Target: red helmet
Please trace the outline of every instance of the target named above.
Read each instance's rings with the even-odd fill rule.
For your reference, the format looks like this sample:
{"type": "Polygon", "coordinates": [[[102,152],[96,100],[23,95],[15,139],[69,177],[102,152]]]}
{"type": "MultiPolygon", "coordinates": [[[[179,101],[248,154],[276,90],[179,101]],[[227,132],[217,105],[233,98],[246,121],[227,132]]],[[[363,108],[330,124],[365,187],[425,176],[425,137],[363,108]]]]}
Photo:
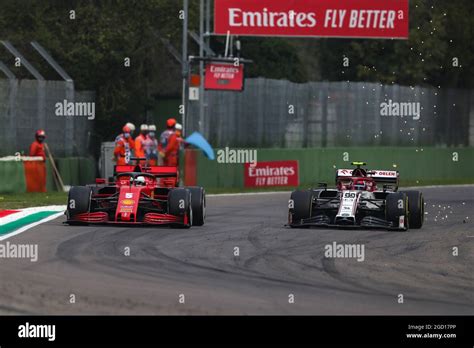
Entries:
{"type": "Polygon", "coordinates": [[[175,126],[176,124],[176,119],[172,118],[169,118],[166,123],[168,128],[171,128],[175,126]]]}
{"type": "Polygon", "coordinates": [[[124,126],[122,130],[124,134],[125,133],[131,133],[131,131],[130,127],[126,126],[124,126]]]}
{"type": "Polygon", "coordinates": [[[46,137],[45,131],[41,129],[39,130],[37,130],[35,134],[36,137],[46,137]]]}

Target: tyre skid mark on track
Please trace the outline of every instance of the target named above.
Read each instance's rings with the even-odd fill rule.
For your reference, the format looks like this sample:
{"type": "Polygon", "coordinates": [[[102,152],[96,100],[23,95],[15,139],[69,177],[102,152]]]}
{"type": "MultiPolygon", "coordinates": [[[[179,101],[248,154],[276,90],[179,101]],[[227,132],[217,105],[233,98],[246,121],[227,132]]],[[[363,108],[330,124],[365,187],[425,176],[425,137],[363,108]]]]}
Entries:
{"type": "Polygon", "coordinates": [[[321,262],[323,266],[324,272],[334,279],[344,284],[349,286],[351,288],[355,287],[359,289],[363,293],[371,295],[380,295],[393,297],[394,295],[390,293],[379,290],[360,284],[359,282],[348,279],[341,274],[337,269],[335,259],[322,257],[321,262]]]}
{"type": "MultiPolygon", "coordinates": [[[[398,294],[398,290],[394,290],[394,292],[389,292],[364,285],[357,281],[349,279],[341,273],[338,270],[334,259],[323,258],[321,260],[324,269],[326,273],[336,280],[347,285],[351,286],[351,288],[355,287],[366,291],[361,293],[366,293],[372,295],[384,296],[396,299],[395,298],[396,294],[398,294]]],[[[462,306],[469,305],[469,303],[454,301],[447,301],[436,299],[417,296],[410,296],[410,299],[420,302],[433,303],[456,305],[462,306]]],[[[404,297],[406,298],[407,293],[405,289],[404,297]]]]}
{"type": "MultiPolygon", "coordinates": [[[[180,266],[185,266],[189,268],[195,268],[208,271],[229,274],[234,273],[219,268],[201,265],[184,261],[177,258],[171,257],[153,247],[137,248],[132,247],[133,241],[137,239],[137,234],[130,234],[129,230],[124,229],[106,237],[113,237],[123,234],[131,235],[128,241],[122,240],[114,242],[111,250],[114,255],[123,254],[123,250],[120,249],[122,245],[127,244],[132,248],[132,252],[138,250],[155,258],[151,260],[137,260],[136,256],[127,258],[125,263],[118,263],[112,258],[107,257],[98,258],[100,266],[109,266],[115,270],[121,270],[140,275],[147,275],[154,279],[157,275],[157,269],[161,271],[165,270],[172,274],[183,273],[183,268],[181,267],[174,269],[169,268],[170,261],[180,266]],[[140,266],[145,266],[145,269],[140,266]]],[[[56,255],[61,259],[82,269],[97,270],[97,265],[94,267],[88,267],[86,263],[76,258],[79,254],[77,248],[85,242],[89,242],[93,241],[96,231],[82,234],[65,242],[61,243],[58,247],[56,255]],[[75,248],[71,248],[71,246],[76,247],[76,251],[72,252],[75,248]]],[[[146,231],[141,231],[139,238],[154,232],[146,231]]],[[[107,247],[106,243],[102,244],[94,244],[99,249],[102,245],[107,247]]],[[[161,238],[174,233],[170,231],[167,235],[160,234],[161,238]]],[[[237,272],[233,272],[237,275],[247,275],[237,272]]],[[[193,270],[189,270],[189,274],[193,276],[193,270]]],[[[159,276],[163,276],[162,271],[159,276]]],[[[98,256],[93,254],[90,256],[98,256]]]]}
{"type": "MultiPolygon", "coordinates": [[[[59,259],[82,268],[87,264],[76,257],[86,255],[103,257],[103,255],[93,254],[94,250],[99,248],[99,246],[104,246],[107,248],[115,250],[115,246],[117,242],[117,236],[125,235],[129,235],[130,231],[124,227],[112,233],[108,233],[99,229],[85,233],[83,232],[64,241],[59,244],[56,249],[56,255],[59,259]],[[81,248],[89,244],[93,244],[92,253],[84,252],[86,253],[81,253],[81,248]],[[115,236],[113,244],[107,239],[115,236]],[[96,240],[99,239],[100,243],[96,240]]],[[[148,231],[138,230],[137,232],[140,236],[149,233],[148,231]]],[[[135,238],[137,237],[136,233],[132,236],[135,238]]],[[[113,256],[118,256],[115,252],[113,256]]]]}
{"type": "MultiPolygon", "coordinates": [[[[156,277],[156,267],[152,266],[156,261],[160,261],[158,265],[161,270],[165,270],[172,274],[183,273],[183,268],[191,268],[186,272],[190,275],[195,275],[193,269],[205,270],[212,273],[216,272],[225,275],[241,277],[248,277],[258,280],[264,280],[281,284],[287,284],[330,289],[331,290],[345,291],[371,295],[374,294],[393,297],[393,294],[374,289],[344,278],[337,270],[332,259],[332,267],[325,258],[321,260],[323,267],[321,268],[291,259],[284,255],[280,255],[271,250],[267,250],[259,240],[258,233],[264,231],[266,227],[264,223],[252,228],[248,233],[248,241],[258,250],[264,248],[264,252],[251,257],[244,262],[244,268],[234,272],[216,267],[207,266],[182,260],[168,255],[164,252],[152,247],[141,249],[144,253],[156,258],[151,264],[149,260],[140,260],[129,259],[130,266],[121,267],[113,260],[102,259],[101,265],[129,272],[135,272],[139,275],[146,275],[152,278],[156,277]],[[327,286],[289,279],[284,279],[267,276],[260,272],[249,269],[261,258],[268,264],[273,265],[282,261],[284,265],[289,261],[297,265],[326,272],[329,276],[350,287],[345,290],[338,287],[327,286]],[[174,263],[177,267],[169,268],[170,263],[174,263]],[[144,264],[147,269],[142,269],[144,264]],[[352,287],[358,287],[357,291],[352,287]]],[[[156,231],[142,230],[132,234],[129,229],[124,228],[109,234],[105,234],[98,229],[78,236],[60,244],[58,248],[58,256],[70,263],[74,263],[84,269],[85,263],[74,259],[79,254],[61,252],[62,248],[69,242],[75,247],[84,243],[93,242],[96,237],[103,238],[103,243],[96,246],[105,246],[109,237],[129,236],[128,241],[115,237],[111,249],[112,253],[118,252],[119,245],[130,244],[140,238],[148,236],[156,231]]],[[[160,230],[160,239],[173,235],[174,230],[164,234],[160,230]]],[[[411,251],[419,249],[424,244],[420,241],[411,251]]],[[[282,247],[278,249],[285,252],[288,248],[282,247]]],[[[385,238],[384,234],[379,234],[380,238],[385,238]]],[[[454,302],[436,301],[443,303],[452,303],[454,302]]],[[[89,269],[97,270],[97,266],[89,269]]],[[[402,242],[397,246],[402,247],[402,242]]],[[[160,272],[160,276],[165,275],[160,272]]],[[[431,302],[433,300],[425,300],[431,302]]]]}
{"type": "MultiPolygon", "coordinates": [[[[154,251],[152,255],[163,257],[170,261],[180,265],[181,266],[185,266],[213,272],[217,271],[222,274],[233,276],[248,278],[259,281],[259,280],[271,282],[276,284],[283,285],[301,286],[314,289],[314,288],[351,293],[371,294],[365,291],[355,291],[352,289],[343,289],[336,287],[324,285],[292,280],[270,277],[260,272],[256,272],[251,274],[226,270],[221,269],[187,262],[168,255],[163,252],[153,248],[154,251]]],[[[181,268],[177,269],[182,272],[181,268]]],[[[190,273],[191,275],[195,275],[194,273],[190,273]]]]}
{"type": "Polygon", "coordinates": [[[17,307],[11,306],[0,305],[0,313],[13,313],[16,315],[34,315],[34,313],[33,312],[24,310],[17,307]]]}
{"type": "MultiPolygon", "coordinates": [[[[265,251],[249,258],[245,263],[245,267],[253,267],[259,260],[263,259],[267,265],[275,266],[275,259],[282,263],[283,266],[287,267],[287,262],[290,261],[297,265],[320,271],[324,271],[324,265],[322,268],[297,261],[285,255],[276,254],[265,248],[265,251]]],[[[363,290],[354,291],[354,289],[347,289],[319,284],[310,283],[306,281],[291,279],[270,278],[262,274],[261,278],[269,280],[276,281],[287,284],[291,284],[314,288],[320,288],[346,292],[348,291],[368,295],[372,294],[372,292],[362,291],[363,290]]],[[[262,223],[262,226],[257,226],[250,229],[247,238],[257,250],[265,247],[259,240],[257,234],[259,232],[266,227],[262,223]]],[[[282,267],[276,267],[276,271],[281,271],[282,267]]]]}
{"type": "MultiPolygon", "coordinates": [[[[151,256],[163,258],[172,263],[175,263],[176,265],[212,272],[216,272],[227,275],[233,276],[252,277],[252,276],[259,277],[261,274],[258,272],[253,271],[244,269],[240,269],[237,271],[231,271],[229,270],[211,266],[207,266],[200,264],[182,260],[178,258],[167,255],[166,253],[158,249],[154,248],[153,249],[149,248],[147,251],[151,256]]],[[[191,269],[189,271],[191,275],[195,275],[191,269]]],[[[180,267],[177,269],[182,272],[182,268],[180,267]]]]}

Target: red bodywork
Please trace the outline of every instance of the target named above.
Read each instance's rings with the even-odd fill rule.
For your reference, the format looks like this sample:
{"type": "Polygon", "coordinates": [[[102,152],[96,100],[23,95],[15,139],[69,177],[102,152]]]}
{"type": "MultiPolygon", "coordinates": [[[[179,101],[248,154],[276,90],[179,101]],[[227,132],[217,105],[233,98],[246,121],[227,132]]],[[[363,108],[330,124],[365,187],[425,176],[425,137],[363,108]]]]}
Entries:
{"type": "Polygon", "coordinates": [[[168,224],[187,224],[190,218],[186,213],[182,216],[167,214],[168,194],[171,189],[177,187],[179,180],[178,167],[130,165],[116,165],[115,170],[115,182],[106,184],[104,179],[96,179],[96,186],[92,186],[92,192],[89,212],[75,215],[69,220],[87,223],[143,224],[163,225],[168,224]],[[132,179],[142,175],[145,180],[145,185],[139,185],[132,179]]]}
{"type": "Polygon", "coordinates": [[[369,177],[361,177],[357,176],[357,177],[352,176],[350,177],[343,177],[337,179],[337,187],[339,191],[348,190],[355,190],[359,187],[364,189],[361,190],[366,191],[373,192],[377,190],[377,185],[374,179],[369,177]]]}

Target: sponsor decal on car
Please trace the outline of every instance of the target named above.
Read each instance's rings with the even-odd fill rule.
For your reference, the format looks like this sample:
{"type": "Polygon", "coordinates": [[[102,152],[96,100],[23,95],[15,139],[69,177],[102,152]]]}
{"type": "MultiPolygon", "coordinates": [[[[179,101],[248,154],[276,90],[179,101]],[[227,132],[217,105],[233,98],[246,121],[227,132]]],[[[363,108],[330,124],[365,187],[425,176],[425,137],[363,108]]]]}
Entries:
{"type": "Polygon", "coordinates": [[[352,175],[353,170],[351,169],[338,169],[337,172],[337,176],[340,177],[351,177],[352,175]]]}
{"type": "Polygon", "coordinates": [[[403,216],[399,216],[399,228],[405,228],[405,216],[401,215],[403,216]]]}
{"type": "Polygon", "coordinates": [[[397,177],[398,174],[397,171],[377,171],[377,170],[373,172],[374,173],[370,175],[372,176],[376,176],[393,177],[397,177]]]}
{"type": "Polygon", "coordinates": [[[341,196],[341,201],[337,217],[353,217],[355,214],[359,199],[359,192],[357,191],[351,191],[347,190],[349,191],[343,191],[342,195],[341,196]]]}

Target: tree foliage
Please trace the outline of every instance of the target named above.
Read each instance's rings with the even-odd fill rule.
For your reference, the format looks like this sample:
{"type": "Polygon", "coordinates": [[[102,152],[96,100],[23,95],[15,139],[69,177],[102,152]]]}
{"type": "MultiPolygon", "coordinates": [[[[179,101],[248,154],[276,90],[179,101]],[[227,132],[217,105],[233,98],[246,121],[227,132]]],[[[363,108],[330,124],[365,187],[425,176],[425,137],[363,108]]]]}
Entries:
{"type": "MultiPolygon", "coordinates": [[[[38,1],[2,1],[0,16],[0,39],[9,40],[19,47],[26,47],[30,41],[38,40],[73,78],[77,88],[96,91],[98,116],[96,126],[97,138],[110,138],[127,119],[138,123],[144,121],[146,111],[151,109],[158,97],[179,97],[181,90],[181,68],[161,42],[159,36],[168,40],[179,52],[182,38],[181,0],[70,0],[64,1],[46,0],[38,1]],[[123,60],[130,57],[131,67],[125,67],[123,60]],[[71,19],[71,11],[75,11],[75,19],[71,19]]],[[[330,80],[374,81],[410,85],[450,86],[472,88],[474,76],[472,51],[474,43],[473,22],[474,2],[470,0],[443,1],[439,0],[411,0],[410,5],[410,40],[312,39],[273,38],[242,38],[242,55],[255,62],[246,68],[247,77],[263,77],[303,82],[317,79],[330,80]],[[342,66],[344,57],[349,59],[349,67],[342,66]],[[455,58],[459,61],[459,66],[452,66],[455,58]]],[[[197,31],[199,1],[190,0],[190,29],[197,31]]],[[[223,54],[224,38],[212,38],[212,46],[218,53],[223,54]]],[[[197,54],[197,46],[190,41],[190,54],[197,54]]],[[[31,58],[34,64],[45,64],[39,59],[31,58]]]]}

